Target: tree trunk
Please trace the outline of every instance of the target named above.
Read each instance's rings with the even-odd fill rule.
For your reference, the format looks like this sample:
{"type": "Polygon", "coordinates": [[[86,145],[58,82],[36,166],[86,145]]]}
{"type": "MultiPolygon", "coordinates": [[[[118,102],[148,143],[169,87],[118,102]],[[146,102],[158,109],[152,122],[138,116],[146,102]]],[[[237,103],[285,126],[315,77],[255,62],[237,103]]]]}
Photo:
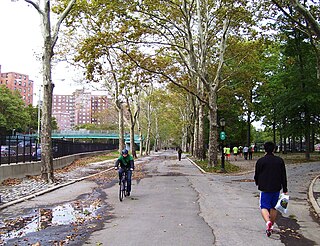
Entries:
{"type": "MultiPolygon", "coordinates": [[[[193,137],[193,152],[195,157],[198,158],[199,156],[199,125],[199,109],[196,105],[195,114],[194,128],[193,137]]],[[[195,104],[198,105],[198,103],[195,104]]]]}
{"type": "Polygon", "coordinates": [[[141,129],[140,118],[139,118],[137,122],[138,129],[139,139],[139,148],[140,156],[143,156],[143,137],[141,129]]]}
{"type": "Polygon", "coordinates": [[[136,150],[135,146],[134,135],[134,126],[136,125],[131,125],[130,130],[130,150],[134,158],[137,158],[136,150]]]}
{"type": "Polygon", "coordinates": [[[310,160],[310,114],[309,116],[308,110],[306,110],[307,112],[306,112],[305,129],[305,143],[306,147],[305,156],[306,160],[310,160]]]}
{"type": "Polygon", "coordinates": [[[209,100],[210,105],[209,106],[209,118],[210,122],[209,133],[209,150],[208,167],[212,167],[212,166],[216,167],[218,164],[218,140],[217,121],[217,106],[216,99],[217,97],[213,95],[212,94],[209,100]]]}
{"type": "Polygon", "coordinates": [[[53,55],[51,35],[50,16],[50,3],[49,1],[45,4],[43,18],[42,28],[44,39],[44,44],[42,57],[43,73],[43,86],[44,90],[43,97],[42,113],[41,124],[41,159],[42,163],[41,170],[41,175],[44,180],[51,183],[54,181],[53,170],[52,142],[51,135],[52,129],[51,125],[52,111],[52,94],[54,85],[52,84],[51,71],[51,60],[53,55]]]}
{"type": "Polygon", "coordinates": [[[198,158],[201,160],[205,160],[206,159],[205,146],[204,148],[205,143],[204,138],[204,104],[202,103],[200,103],[199,108],[199,122],[198,139],[198,154],[199,154],[198,158]]]}
{"type": "Polygon", "coordinates": [[[120,100],[116,99],[116,103],[115,101],[117,112],[118,110],[118,119],[119,137],[119,154],[125,148],[124,137],[124,124],[123,109],[122,102],[121,104],[120,100]]]}
{"type": "Polygon", "coordinates": [[[148,102],[147,115],[147,129],[146,144],[146,148],[145,146],[146,150],[145,151],[146,155],[150,155],[151,141],[150,142],[151,132],[151,104],[152,103],[148,102]]]}
{"type": "Polygon", "coordinates": [[[155,139],[155,145],[154,147],[155,151],[158,151],[160,146],[160,142],[159,144],[160,140],[159,130],[158,121],[158,116],[156,116],[155,119],[155,129],[156,133],[154,134],[156,134],[155,139]]]}

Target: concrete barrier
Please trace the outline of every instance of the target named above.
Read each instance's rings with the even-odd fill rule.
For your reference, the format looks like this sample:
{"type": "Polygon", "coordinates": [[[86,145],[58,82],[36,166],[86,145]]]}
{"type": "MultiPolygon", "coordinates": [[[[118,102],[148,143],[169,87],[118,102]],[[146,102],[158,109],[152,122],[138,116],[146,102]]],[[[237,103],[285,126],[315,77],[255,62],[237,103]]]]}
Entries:
{"type": "MultiPolygon", "coordinates": [[[[0,183],[5,180],[9,178],[23,178],[27,176],[28,175],[37,175],[41,174],[41,161],[36,161],[38,162],[19,163],[11,164],[2,164],[0,167],[0,183]]],[[[53,161],[53,166],[54,170],[65,167],[71,164],[72,162],[81,158],[88,157],[111,152],[113,150],[108,150],[106,151],[99,151],[86,153],[82,153],[56,158],[53,161]]]]}

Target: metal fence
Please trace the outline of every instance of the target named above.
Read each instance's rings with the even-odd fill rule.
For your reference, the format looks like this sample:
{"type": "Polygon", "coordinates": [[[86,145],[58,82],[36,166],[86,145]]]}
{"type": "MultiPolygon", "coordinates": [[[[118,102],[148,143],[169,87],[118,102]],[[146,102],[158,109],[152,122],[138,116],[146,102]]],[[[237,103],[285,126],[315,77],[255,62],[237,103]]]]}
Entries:
{"type": "MultiPolygon", "coordinates": [[[[3,164],[38,161],[41,157],[41,147],[36,138],[34,137],[19,135],[15,136],[0,136],[0,145],[1,149],[0,158],[0,165],[3,164]]],[[[119,141],[118,139],[105,139],[98,142],[85,142],[77,141],[77,142],[65,140],[56,139],[52,139],[52,148],[53,158],[54,158],[80,153],[99,151],[117,149],[119,141]]]]}

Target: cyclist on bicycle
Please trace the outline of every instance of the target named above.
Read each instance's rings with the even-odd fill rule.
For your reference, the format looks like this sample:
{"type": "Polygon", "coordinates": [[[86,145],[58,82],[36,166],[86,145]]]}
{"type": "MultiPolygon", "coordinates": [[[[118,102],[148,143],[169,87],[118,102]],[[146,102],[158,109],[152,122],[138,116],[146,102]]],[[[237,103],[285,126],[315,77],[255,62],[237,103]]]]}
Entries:
{"type": "Polygon", "coordinates": [[[134,161],[132,156],[128,154],[128,151],[129,150],[125,149],[121,151],[121,154],[115,163],[115,169],[118,169],[119,165],[121,166],[118,171],[119,175],[119,185],[121,181],[121,177],[124,171],[128,172],[127,173],[127,196],[130,196],[131,188],[131,182],[132,172],[134,169],[134,161]]]}

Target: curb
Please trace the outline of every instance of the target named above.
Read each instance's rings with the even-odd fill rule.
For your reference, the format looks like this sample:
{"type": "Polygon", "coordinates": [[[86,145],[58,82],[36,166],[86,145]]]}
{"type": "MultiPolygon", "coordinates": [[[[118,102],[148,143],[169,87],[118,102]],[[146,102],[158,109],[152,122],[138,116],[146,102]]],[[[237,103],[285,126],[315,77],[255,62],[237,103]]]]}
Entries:
{"type": "Polygon", "coordinates": [[[202,173],[207,174],[221,174],[234,176],[238,176],[245,175],[251,173],[255,172],[253,171],[255,170],[250,170],[237,173],[220,173],[222,172],[218,173],[219,172],[215,173],[212,173],[204,171],[201,167],[197,165],[194,161],[187,157],[188,160],[202,172],[202,173]]]}
{"type": "Polygon", "coordinates": [[[58,189],[75,183],[83,180],[86,179],[96,176],[114,169],[114,166],[103,171],[93,174],[83,177],[76,179],[74,179],[65,183],[57,185],[41,191],[35,193],[18,199],[4,204],[0,206],[0,210],[1,210],[15,204],[20,203],[25,201],[50,192],[58,189]]]}
{"type": "Polygon", "coordinates": [[[319,175],[313,179],[309,187],[308,195],[309,199],[310,202],[314,210],[318,217],[319,219],[320,217],[320,209],[319,205],[315,199],[314,196],[313,192],[313,188],[315,183],[319,179],[318,183],[319,181],[320,183],[320,175],[319,175]]]}
{"type": "MultiPolygon", "coordinates": [[[[12,205],[14,205],[36,197],[50,192],[58,189],[84,180],[109,171],[114,170],[114,169],[113,165],[112,167],[97,173],[93,174],[83,177],[76,179],[74,179],[65,183],[56,185],[52,187],[46,189],[35,193],[18,199],[13,201],[11,201],[2,205],[0,205],[0,211],[12,205]]],[[[102,161],[103,162],[113,162],[117,159],[113,160],[112,160],[102,161]]],[[[144,160],[141,160],[142,164],[144,160]]],[[[96,162],[99,163],[101,162],[96,162]]]]}
{"type": "Polygon", "coordinates": [[[207,174],[209,173],[205,171],[192,160],[191,159],[187,157],[187,161],[188,160],[202,172],[202,173],[207,174]]]}

